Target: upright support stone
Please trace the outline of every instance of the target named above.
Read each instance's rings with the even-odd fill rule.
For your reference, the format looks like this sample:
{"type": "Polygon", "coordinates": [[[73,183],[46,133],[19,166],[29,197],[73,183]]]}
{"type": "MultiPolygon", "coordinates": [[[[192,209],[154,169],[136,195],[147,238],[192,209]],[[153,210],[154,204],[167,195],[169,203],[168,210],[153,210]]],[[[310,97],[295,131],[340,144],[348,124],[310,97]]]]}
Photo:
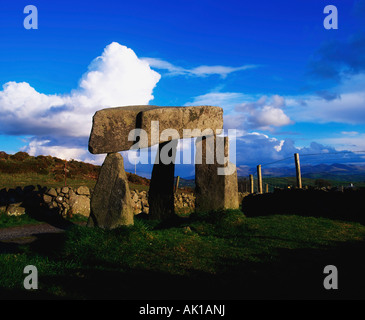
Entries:
{"type": "Polygon", "coordinates": [[[196,211],[208,211],[224,209],[239,209],[238,186],[237,173],[235,165],[229,162],[228,147],[228,137],[209,136],[209,137],[198,138],[196,144],[197,156],[195,168],[195,175],[196,211]],[[224,153],[219,148],[217,153],[217,146],[221,145],[224,144],[224,153]],[[227,169],[223,175],[220,169],[227,169]],[[224,154],[224,161],[222,160],[224,154]]]}
{"type": "Polygon", "coordinates": [[[174,179],[175,163],[176,151],[178,140],[173,140],[159,144],[159,148],[153,168],[151,177],[149,193],[149,216],[151,219],[164,220],[174,217],[174,179]]]}
{"type": "Polygon", "coordinates": [[[133,225],[133,210],[131,202],[131,197],[127,177],[124,168],[124,164],[123,157],[118,153],[109,153],[106,157],[101,169],[91,200],[91,211],[87,226],[96,226],[107,229],[112,229],[120,226],[133,225]]]}

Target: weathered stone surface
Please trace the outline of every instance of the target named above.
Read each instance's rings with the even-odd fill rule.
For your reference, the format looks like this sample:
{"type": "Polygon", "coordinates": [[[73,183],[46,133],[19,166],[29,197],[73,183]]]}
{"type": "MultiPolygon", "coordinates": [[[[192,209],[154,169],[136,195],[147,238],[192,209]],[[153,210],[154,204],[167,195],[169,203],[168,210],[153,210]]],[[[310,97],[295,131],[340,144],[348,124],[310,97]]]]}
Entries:
{"type": "Polygon", "coordinates": [[[63,187],[61,190],[61,192],[65,194],[69,193],[69,187],[63,187]]]}
{"type": "Polygon", "coordinates": [[[20,203],[17,203],[13,204],[9,204],[6,210],[6,214],[10,216],[17,216],[24,215],[25,213],[25,208],[20,206],[22,204],[20,203]]]}
{"type": "Polygon", "coordinates": [[[66,203],[62,203],[62,206],[67,209],[71,208],[72,212],[72,214],[79,214],[84,216],[89,217],[90,213],[90,200],[87,196],[83,195],[78,195],[73,192],[70,194],[69,205],[66,203]]]}
{"type": "Polygon", "coordinates": [[[174,216],[174,191],[173,193],[174,182],[175,158],[176,154],[177,140],[173,140],[159,145],[159,151],[156,155],[155,163],[153,167],[148,198],[149,204],[149,215],[151,219],[156,219],[161,220],[168,219],[174,216]],[[169,143],[171,150],[171,157],[173,161],[169,164],[163,164],[160,158],[161,150],[169,143]]]}
{"type": "MultiPolygon", "coordinates": [[[[180,138],[183,138],[184,134],[184,130],[191,130],[191,135],[188,137],[198,137],[204,135],[204,130],[209,129],[213,130],[212,134],[216,134],[216,130],[221,130],[223,127],[223,109],[219,107],[209,106],[195,106],[191,107],[163,107],[144,111],[141,115],[141,129],[145,130],[150,136],[150,132],[154,132],[160,136],[163,131],[167,129],[172,129],[176,130],[180,138]],[[158,127],[159,131],[155,132],[152,121],[159,121],[158,127]]],[[[149,142],[148,146],[155,144],[149,135],[149,142]]]]}
{"type": "Polygon", "coordinates": [[[95,187],[91,200],[91,207],[90,216],[88,222],[88,226],[98,226],[107,229],[111,229],[120,226],[133,224],[133,211],[131,201],[131,197],[127,177],[124,168],[124,164],[123,157],[118,153],[109,153],[105,159],[100,171],[97,183],[95,187]]]}
{"type": "Polygon", "coordinates": [[[79,186],[81,187],[77,188],[76,193],[79,195],[86,195],[86,196],[90,195],[90,191],[88,187],[86,186],[79,186]]]}
{"type": "Polygon", "coordinates": [[[45,193],[48,195],[53,196],[51,197],[56,197],[58,195],[57,191],[53,188],[51,188],[45,193]]]}
{"type": "MultiPolygon", "coordinates": [[[[220,137],[210,137],[214,140],[214,144],[207,143],[207,139],[203,139],[197,142],[196,146],[197,150],[197,155],[200,151],[202,154],[202,162],[195,165],[195,180],[196,186],[195,190],[196,198],[196,211],[207,211],[225,209],[237,209],[239,206],[237,172],[234,164],[227,161],[224,165],[222,161],[218,161],[216,153],[217,140],[224,139],[224,156],[228,157],[228,139],[220,137]],[[214,159],[213,163],[207,163],[207,152],[213,152],[214,159]],[[220,175],[217,173],[219,168],[224,169],[225,167],[230,174],[220,175]]],[[[223,143],[221,141],[217,143],[223,143]]]]}
{"type": "MultiPolygon", "coordinates": [[[[128,136],[131,130],[138,128],[145,130],[148,135],[148,142],[146,147],[159,143],[155,141],[151,141],[151,121],[159,121],[159,128],[158,132],[154,131],[160,138],[160,133],[166,129],[175,129],[181,138],[183,138],[183,129],[199,129],[203,131],[206,129],[219,130],[223,128],[223,109],[219,107],[207,106],[181,107],[136,106],[129,106],[127,107],[108,108],[96,112],[93,118],[93,124],[89,142],[89,151],[94,154],[117,152],[131,149],[129,148],[137,142],[128,140],[128,136]]],[[[202,136],[198,131],[192,133],[191,137],[202,136]]]]}
{"type": "Polygon", "coordinates": [[[51,203],[53,199],[52,197],[46,194],[44,194],[43,197],[43,201],[48,204],[49,203],[51,203]]]}
{"type": "Polygon", "coordinates": [[[89,141],[89,151],[94,154],[120,152],[118,151],[128,150],[136,142],[128,141],[129,132],[137,127],[137,115],[141,112],[153,108],[157,108],[154,106],[128,106],[126,107],[120,107],[103,109],[96,112],[93,117],[93,123],[89,141]]]}

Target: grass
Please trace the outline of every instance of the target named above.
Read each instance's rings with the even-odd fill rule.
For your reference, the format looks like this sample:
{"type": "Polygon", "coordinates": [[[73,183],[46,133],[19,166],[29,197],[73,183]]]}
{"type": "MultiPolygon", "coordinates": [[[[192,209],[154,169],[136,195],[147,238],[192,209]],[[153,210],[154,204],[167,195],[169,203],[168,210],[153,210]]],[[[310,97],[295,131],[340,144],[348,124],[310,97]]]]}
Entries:
{"type": "MultiPolygon", "coordinates": [[[[0,173],[0,189],[6,188],[7,189],[19,187],[23,187],[33,185],[47,186],[47,188],[56,188],[65,186],[64,180],[55,180],[52,175],[44,174],[40,174],[29,172],[30,173],[8,174],[4,173],[0,173]]],[[[96,179],[89,179],[78,177],[80,178],[67,179],[66,183],[68,187],[72,187],[76,188],[80,186],[86,186],[93,191],[96,183],[96,179]]],[[[148,191],[149,186],[130,182],[129,184],[130,190],[144,191],[148,191]]]]}
{"type": "MultiPolygon", "coordinates": [[[[347,187],[352,182],[358,187],[365,187],[365,182],[362,176],[346,176],[344,180],[340,180],[341,176],[334,176],[334,179],[324,179],[329,182],[329,186],[334,187],[342,187],[340,186],[347,187]],[[351,180],[351,177],[355,179],[351,180]]],[[[263,184],[267,183],[271,186],[275,186],[281,188],[285,188],[288,186],[296,186],[296,177],[267,177],[263,176],[263,184]]],[[[304,188],[306,186],[311,187],[315,187],[316,180],[321,178],[321,176],[315,177],[314,173],[312,178],[302,176],[302,184],[304,188]]]]}
{"type": "MultiPolygon", "coordinates": [[[[23,187],[31,185],[37,185],[51,187],[56,188],[65,186],[64,180],[55,180],[53,176],[49,174],[39,174],[32,172],[27,173],[18,173],[14,174],[0,173],[0,189],[5,188],[7,189],[19,187],[23,187]]],[[[83,178],[76,178],[72,179],[67,179],[67,186],[72,187],[78,187],[82,185],[88,186],[89,188],[93,189],[96,183],[96,180],[83,178]]]]}
{"type": "Polygon", "coordinates": [[[28,225],[41,223],[40,221],[33,218],[26,214],[21,216],[9,216],[5,214],[2,212],[0,212],[0,230],[4,228],[5,228],[28,225]]]}
{"type": "Polygon", "coordinates": [[[68,299],[116,299],[197,299],[324,298],[364,298],[364,277],[361,273],[365,266],[363,255],[364,248],[365,226],[357,223],[343,222],[321,218],[276,215],[264,217],[246,218],[240,210],[228,210],[214,213],[194,214],[186,218],[181,218],[170,225],[161,225],[159,221],[146,220],[136,217],[134,226],[108,230],[84,227],[75,225],[64,234],[42,235],[33,243],[26,245],[15,245],[11,243],[0,243],[0,296],[5,297],[68,299]],[[323,288],[323,268],[331,263],[339,268],[341,290],[330,292],[323,288]],[[22,270],[28,263],[37,266],[39,275],[39,290],[29,292],[22,288],[23,275],[22,270]]]}

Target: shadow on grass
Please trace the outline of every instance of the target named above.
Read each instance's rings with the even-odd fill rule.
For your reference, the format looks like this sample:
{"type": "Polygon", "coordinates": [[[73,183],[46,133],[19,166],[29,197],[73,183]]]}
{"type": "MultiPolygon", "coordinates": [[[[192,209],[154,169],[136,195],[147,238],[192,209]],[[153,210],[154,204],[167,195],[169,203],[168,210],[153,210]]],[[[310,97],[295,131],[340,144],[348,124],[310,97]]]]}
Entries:
{"type": "MultiPolygon", "coordinates": [[[[63,270],[61,274],[39,274],[40,289],[29,292],[23,289],[16,289],[12,290],[0,289],[0,299],[93,299],[152,300],[207,299],[211,300],[274,299],[365,299],[365,278],[364,274],[365,266],[364,254],[365,242],[357,242],[339,243],[333,246],[314,249],[276,249],[274,258],[266,255],[257,261],[243,261],[233,257],[229,258],[220,258],[215,261],[215,274],[194,270],[187,270],[187,275],[179,275],[156,271],[141,269],[129,269],[114,265],[87,265],[81,269],[73,268],[63,270]],[[323,272],[325,265],[335,265],[338,270],[338,290],[324,290],[323,283],[326,276],[323,272]]],[[[63,234],[42,234],[29,247],[30,252],[57,260],[65,239],[63,234]]],[[[10,243],[6,251],[11,252],[18,252],[19,248],[10,243]]]]}

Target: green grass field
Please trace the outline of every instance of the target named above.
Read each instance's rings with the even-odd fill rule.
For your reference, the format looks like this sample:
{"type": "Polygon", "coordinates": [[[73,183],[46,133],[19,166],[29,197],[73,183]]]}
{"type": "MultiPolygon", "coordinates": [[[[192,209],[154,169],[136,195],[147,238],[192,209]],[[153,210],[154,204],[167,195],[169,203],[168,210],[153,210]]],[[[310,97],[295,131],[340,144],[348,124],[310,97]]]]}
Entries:
{"type": "MultiPolygon", "coordinates": [[[[135,226],[106,230],[79,225],[87,220],[76,216],[70,221],[75,224],[64,233],[38,235],[33,242],[0,241],[0,299],[190,299],[347,299],[365,299],[365,267],[365,226],[354,222],[290,215],[278,215],[247,217],[238,209],[200,214],[185,215],[169,225],[135,216],[135,226]],[[324,290],[323,281],[326,275],[322,272],[327,265],[336,265],[339,273],[339,290],[324,290]],[[38,268],[39,289],[28,291],[23,287],[24,269],[29,264],[38,268]]],[[[64,185],[64,163],[56,158],[40,156],[35,158],[22,153],[11,156],[2,153],[0,159],[0,189],[30,186],[60,187],[64,185]]],[[[96,182],[98,168],[71,160],[67,165],[70,170],[67,180],[67,186],[87,185],[92,190],[96,182]]],[[[25,215],[20,217],[8,217],[0,212],[0,234],[3,228],[24,226],[43,222],[25,215]]],[[[148,183],[139,177],[130,175],[130,190],[148,190],[148,183]]],[[[288,178],[280,178],[270,183],[288,185],[288,178]]],[[[303,180],[304,185],[314,184],[314,180],[303,180]]]]}
{"type": "Polygon", "coordinates": [[[123,227],[108,231],[97,228],[90,228],[75,225],[65,233],[39,236],[35,242],[28,244],[1,243],[0,252],[0,298],[99,299],[269,299],[365,298],[363,273],[365,265],[363,256],[364,248],[365,226],[356,223],[335,221],[322,218],[277,215],[266,217],[246,218],[239,209],[200,215],[193,214],[188,218],[183,218],[172,225],[160,225],[158,221],[143,220],[137,216],[134,227],[123,227]],[[335,265],[339,270],[339,290],[328,291],[323,288],[323,270],[326,265],[335,265]],[[38,268],[39,290],[28,291],[23,288],[23,267],[31,264],[38,268]]]}

